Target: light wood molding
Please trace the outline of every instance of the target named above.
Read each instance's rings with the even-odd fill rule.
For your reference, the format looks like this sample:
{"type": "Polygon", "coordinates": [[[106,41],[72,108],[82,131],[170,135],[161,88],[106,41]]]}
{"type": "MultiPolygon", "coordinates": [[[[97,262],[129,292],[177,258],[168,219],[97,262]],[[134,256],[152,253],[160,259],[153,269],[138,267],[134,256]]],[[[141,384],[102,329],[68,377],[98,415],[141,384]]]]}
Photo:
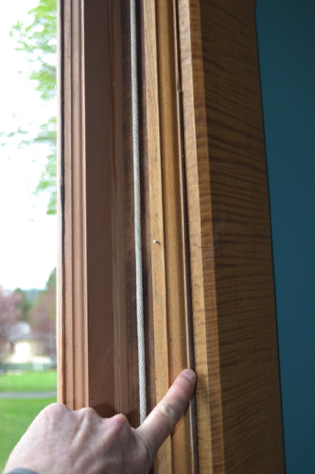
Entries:
{"type": "Polygon", "coordinates": [[[59,267],[61,274],[61,295],[59,299],[59,325],[58,329],[59,355],[59,394],[59,399],[71,408],[79,408],[88,405],[88,361],[87,320],[86,235],[85,167],[85,124],[84,109],[85,105],[84,84],[84,64],[82,60],[83,56],[84,42],[82,26],[83,19],[82,6],[81,2],[65,2],[59,5],[60,25],[60,55],[61,59],[60,76],[61,103],[59,143],[61,150],[60,174],[61,178],[60,207],[61,225],[61,261],[59,267]]]}
{"type": "Polygon", "coordinates": [[[134,387],[137,383],[137,373],[131,382],[129,378],[130,347],[137,344],[127,334],[134,329],[129,317],[133,304],[127,300],[132,286],[132,275],[126,283],[128,267],[126,263],[128,232],[126,222],[130,222],[129,217],[125,218],[126,196],[128,192],[124,170],[130,136],[127,123],[131,118],[124,118],[123,110],[128,108],[128,99],[123,99],[123,89],[129,88],[130,74],[122,49],[122,11],[120,2],[81,2],[66,0],[60,3],[60,85],[61,91],[60,170],[62,189],[60,194],[61,222],[61,288],[59,328],[59,400],[75,409],[91,405],[103,416],[110,416],[117,412],[125,412],[136,425],[138,409],[134,387]]]}
{"type": "MultiPolygon", "coordinates": [[[[148,336],[148,369],[154,376],[148,375],[151,385],[149,403],[150,409],[161,399],[180,371],[191,364],[192,345],[190,340],[188,275],[185,230],[184,190],[182,165],[181,126],[178,71],[176,14],[175,3],[166,0],[160,1],[149,0],[141,2],[142,63],[143,137],[143,156],[145,172],[143,178],[145,191],[144,196],[144,210],[143,214],[146,228],[145,239],[146,257],[144,261],[149,277],[146,282],[145,296],[151,301],[147,303],[147,317],[149,321],[149,328],[153,333],[152,344],[148,336]]],[[[187,473],[195,472],[196,455],[194,451],[192,414],[193,406],[191,412],[186,415],[160,449],[155,464],[155,472],[172,473],[187,473]]]]}

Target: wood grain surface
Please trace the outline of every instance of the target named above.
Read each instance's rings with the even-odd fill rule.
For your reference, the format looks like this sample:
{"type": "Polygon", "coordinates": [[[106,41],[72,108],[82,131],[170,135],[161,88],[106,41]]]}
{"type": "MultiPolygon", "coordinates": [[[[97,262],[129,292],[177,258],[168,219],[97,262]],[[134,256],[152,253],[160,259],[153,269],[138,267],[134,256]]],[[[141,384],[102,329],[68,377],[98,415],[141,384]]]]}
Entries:
{"type": "Polygon", "coordinates": [[[58,399],[72,409],[80,408],[88,404],[88,354],[86,256],[86,214],[85,191],[85,173],[84,164],[85,134],[83,130],[84,117],[83,112],[84,106],[83,85],[84,65],[82,61],[84,44],[82,28],[82,10],[80,4],[69,1],[59,6],[60,29],[59,27],[60,45],[59,50],[61,67],[59,68],[60,78],[59,82],[61,107],[59,124],[60,128],[59,138],[60,154],[59,169],[61,185],[61,191],[59,195],[61,240],[60,249],[59,281],[61,288],[61,296],[59,300],[58,329],[58,347],[59,351],[58,369],[59,373],[58,390],[58,399]]]}
{"type": "Polygon", "coordinates": [[[129,2],[104,2],[96,0],[86,3],[67,0],[60,3],[60,96],[61,100],[60,127],[60,163],[59,170],[62,189],[60,195],[61,237],[60,267],[61,296],[59,300],[59,400],[74,409],[92,405],[101,416],[110,416],[118,412],[125,413],[134,427],[139,425],[137,349],[135,314],[134,261],[134,245],[133,215],[131,211],[132,193],[130,87],[130,55],[129,2]]]}
{"type": "Polygon", "coordinates": [[[254,11],[254,1],[235,2],[228,0],[193,1],[179,0],[185,136],[185,147],[189,217],[195,360],[199,381],[197,394],[200,472],[229,473],[284,473],[275,311],[268,197],[254,11]]]}
{"type": "MultiPolygon", "coordinates": [[[[142,0],[137,3],[139,42],[139,103],[142,193],[142,222],[148,405],[150,410],[161,399],[181,369],[191,366],[198,372],[198,386],[195,398],[186,414],[160,450],[152,472],[164,474],[254,473],[279,474],[284,472],[279,381],[268,197],[253,0],[142,0]]],[[[135,303],[135,278],[132,163],[129,0],[80,2],[66,0],[60,3],[60,76],[61,118],[60,123],[61,237],[60,270],[62,286],[59,302],[59,399],[71,408],[91,405],[104,417],[123,411],[134,427],[139,424],[138,366],[135,303]]]]}
{"type": "MultiPolygon", "coordinates": [[[[180,136],[180,119],[178,89],[178,69],[175,3],[165,0],[158,1],[151,0],[141,2],[141,31],[143,32],[141,52],[143,113],[143,157],[144,207],[145,245],[146,249],[144,262],[146,269],[144,273],[150,277],[145,283],[147,306],[148,329],[147,334],[148,378],[151,388],[149,392],[149,407],[152,408],[163,397],[171,383],[182,369],[190,365],[190,351],[188,315],[187,269],[185,244],[182,169],[182,156],[180,136]]],[[[193,449],[190,413],[187,413],[159,451],[154,467],[154,472],[173,473],[192,473],[195,469],[195,454],[193,449]]]]}

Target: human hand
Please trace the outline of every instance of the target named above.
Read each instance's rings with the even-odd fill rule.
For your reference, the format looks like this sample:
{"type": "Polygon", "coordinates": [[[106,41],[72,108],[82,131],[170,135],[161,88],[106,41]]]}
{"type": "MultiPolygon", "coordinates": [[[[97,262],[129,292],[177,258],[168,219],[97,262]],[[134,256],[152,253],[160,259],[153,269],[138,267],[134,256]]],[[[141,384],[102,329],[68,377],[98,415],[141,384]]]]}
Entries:
{"type": "Polygon", "coordinates": [[[138,429],[131,428],[125,416],[120,414],[108,419],[103,419],[91,408],[84,408],[75,412],[60,404],[56,403],[48,406],[37,417],[11,453],[3,474],[15,468],[21,467],[30,469],[40,474],[61,474],[65,473],[88,474],[129,474],[133,473],[142,474],[147,473],[153,462],[158,449],[173,429],[183,414],[196,386],[196,374],[191,370],[185,369],[177,378],[163,399],[152,411],[138,429]]]}

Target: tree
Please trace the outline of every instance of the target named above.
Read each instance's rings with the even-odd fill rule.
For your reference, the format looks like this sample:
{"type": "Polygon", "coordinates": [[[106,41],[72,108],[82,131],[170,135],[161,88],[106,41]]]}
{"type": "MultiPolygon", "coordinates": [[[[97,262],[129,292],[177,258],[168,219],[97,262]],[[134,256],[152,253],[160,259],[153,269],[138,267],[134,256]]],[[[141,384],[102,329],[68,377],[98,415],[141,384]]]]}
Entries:
{"type": "Polygon", "coordinates": [[[20,297],[20,300],[17,306],[21,313],[21,316],[23,320],[27,322],[28,320],[29,312],[31,309],[33,305],[32,301],[29,298],[27,292],[23,290],[20,288],[15,288],[14,293],[20,297]]]}
{"type": "MultiPolygon", "coordinates": [[[[41,100],[49,101],[55,98],[56,92],[56,63],[57,41],[57,0],[39,0],[38,6],[28,12],[32,19],[30,24],[26,26],[20,22],[13,26],[11,36],[17,37],[17,50],[27,53],[29,61],[34,64],[34,69],[30,75],[30,79],[37,82],[36,90],[40,93],[41,100]]],[[[47,210],[47,214],[56,214],[56,207],[57,203],[56,194],[56,152],[57,130],[57,121],[56,116],[49,118],[47,123],[41,125],[40,130],[34,141],[36,143],[44,143],[49,146],[50,152],[47,158],[47,163],[41,177],[35,192],[37,193],[48,192],[50,197],[47,210]]],[[[29,141],[23,139],[23,144],[29,144],[29,141]]],[[[15,133],[25,133],[25,131],[18,131],[15,133]]]]}
{"type": "Polygon", "coordinates": [[[5,355],[6,355],[8,348],[10,330],[15,323],[21,319],[21,311],[19,305],[21,302],[21,296],[17,293],[5,291],[1,286],[0,288],[0,362],[5,355]]]}
{"type": "Polygon", "coordinates": [[[36,189],[36,193],[45,192],[49,192],[49,201],[47,207],[47,215],[55,215],[57,211],[57,192],[56,187],[57,169],[56,165],[57,157],[56,147],[57,133],[57,117],[51,117],[47,123],[41,126],[41,131],[35,139],[35,143],[46,143],[50,146],[51,152],[47,157],[47,162],[36,189]]]}
{"type": "Polygon", "coordinates": [[[56,268],[54,268],[51,273],[46,284],[46,287],[44,291],[39,297],[30,313],[30,321],[33,335],[38,336],[44,345],[46,354],[50,356],[54,359],[56,356],[56,268]]]}

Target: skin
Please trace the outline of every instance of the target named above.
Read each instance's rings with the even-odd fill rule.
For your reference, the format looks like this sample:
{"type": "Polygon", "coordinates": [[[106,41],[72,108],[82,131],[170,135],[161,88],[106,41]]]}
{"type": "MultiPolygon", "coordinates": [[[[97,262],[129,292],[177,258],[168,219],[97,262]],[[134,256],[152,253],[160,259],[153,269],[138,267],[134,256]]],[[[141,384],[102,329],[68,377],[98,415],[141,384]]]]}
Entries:
{"type": "Polygon", "coordinates": [[[152,465],[158,449],[173,429],[185,411],[195,388],[197,376],[192,370],[185,369],[177,378],[165,396],[149,415],[140,427],[135,429],[130,426],[125,416],[120,414],[108,419],[103,419],[91,408],[84,408],[75,412],[60,404],[56,403],[48,406],[37,417],[11,453],[3,474],[15,468],[20,467],[28,468],[40,474],[58,474],[63,473],[90,474],[147,473],[152,465]]]}

